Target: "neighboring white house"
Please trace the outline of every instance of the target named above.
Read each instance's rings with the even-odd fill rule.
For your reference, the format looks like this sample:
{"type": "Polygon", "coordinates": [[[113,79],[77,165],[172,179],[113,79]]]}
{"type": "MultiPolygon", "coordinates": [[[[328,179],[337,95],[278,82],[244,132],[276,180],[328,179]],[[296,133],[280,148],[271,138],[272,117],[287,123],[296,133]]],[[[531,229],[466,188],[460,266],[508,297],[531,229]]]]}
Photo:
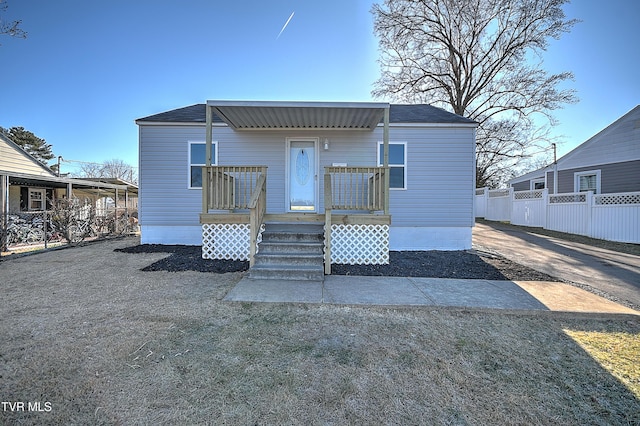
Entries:
{"type": "Polygon", "coordinates": [[[204,227],[225,224],[249,225],[250,202],[259,203],[261,186],[264,182],[264,220],[328,222],[337,233],[343,227],[363,227],[363,239],[386,232],[390,250],[457,250],[470,248],[474,223],[475,135],[477,122],[428,105],[390,105],[386,103],[209,101],[138,119],[139,133],[139,215],[142,243],[202,245],[204,227]]]}
{"type": "Polygon", "coordinates": [[[640,105],[639,105],[564,156],[557,160],[557,165],[552,165],[520,176],[509,181],[509,185],[516,191],[523,191],[547,188],[551,194],[556,193],[569,193],[591,191],[596,194],[609,193],[635,192],[640,190],[640,105]]]}
{"type": "Polygon", "coordinates": [[[133,184],[120,181],[77,179],[57,176],[53,171],[40,162],[5,135],[0,132],[0,218],[6,218],[7,215],[43,211],[50,208],[51,201],[68,196],[87,197],[94,199],[102,197],[135,196],[138,188],[133,184]]]}

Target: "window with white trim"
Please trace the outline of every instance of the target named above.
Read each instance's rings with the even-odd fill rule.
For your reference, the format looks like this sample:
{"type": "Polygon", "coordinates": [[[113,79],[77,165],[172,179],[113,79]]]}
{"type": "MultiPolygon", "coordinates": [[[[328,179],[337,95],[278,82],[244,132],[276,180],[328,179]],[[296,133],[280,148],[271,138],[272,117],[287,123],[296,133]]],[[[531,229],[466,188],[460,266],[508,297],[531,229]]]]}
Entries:
{"type": "Polygon", "coordinates": [[[536,190],[545,189],[545,179],[543,178],[541,179],[535,179],[531,180],[530,189],[532,190],[536,190]]]}
{"type": "Polygon", "coordinates": [[[28,191],[28,211],[41,211],[45,210],[46,190],[44,189],[31,189],[31,187],[28,191]]]}
{"type": "MultiPolygon", "coordinates": [[[[188,144],[189,148],[188,157],[188,161],[189,165],[188,170],[188,189],[202,189],[202,166],[206,165],[206,142],[200,142],[190,141],[188,144]]],[[[217,142],[212,143],[211,162],[212,166],[217,164],[217,142]]]]}
{"type": "Polygon", "coordinates": [[[574,173],[574,192],[584,192],[591,191],[596,194],[601,192],[600,188],[601,182],[600,170],[595,170],[591,171],[587,171],[579,172],[574,173]]]}
{"type": "MultiPolygon", "coordinates": [[[[407,172],[407,146],[406,142],[389,142],[390,189],[407,189],[407,172]]],[[[378,142],[378,165],[382,166],[384,162],[384,146],[383,142],[378,142]]]]}

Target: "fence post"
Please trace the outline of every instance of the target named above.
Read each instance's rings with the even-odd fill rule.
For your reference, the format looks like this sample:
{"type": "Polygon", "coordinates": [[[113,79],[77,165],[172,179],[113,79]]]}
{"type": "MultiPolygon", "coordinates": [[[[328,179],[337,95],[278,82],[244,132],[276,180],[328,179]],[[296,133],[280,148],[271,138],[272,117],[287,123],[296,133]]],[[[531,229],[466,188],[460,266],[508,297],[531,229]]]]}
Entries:
{"type": "Polygon", "coordinates": [[[485,220],[488,213],[489,207],[489,187],[484,187],[484,213],[485,220]]]}
{"type": "Polygon", "coordinates": [[[542,192],[542,217],[543,215],[542,222],[542,228],[546,230],[547,224],[547,218],[548,212],[547,212],[549,200],[548,198],[549,196],[549,192],[548,188],[544,188],[542,192]]]}
{"type": "Polygon", "coordinates": [[[586,217],[587,225],[586,223],[587,232],[587,236],[592,237],[594,234],[592,227],[593,219],[592,221],[594,200],[593,194],[594,195],[593,191],[587,191],[585,198],[586,206],[586,217]]]}
{"type": "Polygon", "coordinates": [[[509,223],[513,223],[514,222],[513,218],[514,212],[514,201],[515,199],[514,190],[513,186],[509,186],[509,223]]]}

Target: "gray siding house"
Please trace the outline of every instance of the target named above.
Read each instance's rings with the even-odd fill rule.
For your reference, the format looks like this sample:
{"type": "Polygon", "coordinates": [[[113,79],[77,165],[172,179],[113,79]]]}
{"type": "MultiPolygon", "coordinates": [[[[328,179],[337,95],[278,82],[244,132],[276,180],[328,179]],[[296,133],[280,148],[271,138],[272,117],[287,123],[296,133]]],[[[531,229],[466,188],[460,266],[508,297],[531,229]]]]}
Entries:
{"type": "Polygon", "coordinates": [[[586,191],[592,191],[597,194],[632,192],[640,191],[640,105],[639,105],[564,156],[557,160],[557,165],[552,165],[520,176],[509,181],[509,185],[516,191],[526,191],[530,190],[548,188],[549,193],[570,193],[586,191]]]}
{"type": "Polygon", "coordinates": [[[139,215],[142,243],[203,245],[203,258],[252,258],[259,248],[260,234],[266,222],[310,222],[324,225],[325,251],[330,252],[325,263],[388,263],[388,250],[457,250],[470,248],[473,223],[476,122],[429,105],[390,105],[386,103],[210,101],[138,119],[139,133],[139,215]],[[230,240],[239,239],[243,255],[231,254],[230,240]]]}

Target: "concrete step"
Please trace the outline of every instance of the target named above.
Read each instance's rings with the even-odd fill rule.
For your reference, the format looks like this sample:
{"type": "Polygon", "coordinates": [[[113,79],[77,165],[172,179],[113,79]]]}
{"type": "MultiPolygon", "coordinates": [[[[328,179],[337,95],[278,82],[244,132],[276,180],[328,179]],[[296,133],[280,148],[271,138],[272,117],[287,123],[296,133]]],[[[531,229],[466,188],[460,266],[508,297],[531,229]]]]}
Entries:
{"type": "Polygon", "coordinates": [[[323,254],[324,242],[324,229],[322,224],[272,222],[265,224],[265,230],[262,234],[262,240],[258,247],[254,265],[249,272],[249,277],[253,279],[296,280],[324,280],[324,258],[323,254]]]}
{"type": "Polygon", "coordinates": [[[324,244],[322,241],[310,242],[293,242],[271,241],[263,241],[259,245],[259,249],[258,254],[269,254],[284,253],[289,254],[293,253],[308,254],[323,254],[324,244]]]}
{"type": "Polygon", "coordinates": [[[285,232],[271,231],[265,230],[262,234],[262,241],[269,242],[319,242],[323,241],[323,234],[315,233],[289,232],[285,232]]]}
{"type": "Polygon", "coordinates": [[[323,252],[309,253],[288,252],[270,253],[265,253],[261,251],[255,255],[255,265],[265,265],[272,266],[281,265],[290,266],[305,265],[314,266],[323,265],[323,252]]]}
{"type": "Polygon", "coordinates": [[[279,265],[275,266],[267,265],[254,265],[249,272],[249,278],[256,279],[287,280],[305,280],[324,281],[324,270],[322,265],[318,266],[302,265],[279,265]]]}

